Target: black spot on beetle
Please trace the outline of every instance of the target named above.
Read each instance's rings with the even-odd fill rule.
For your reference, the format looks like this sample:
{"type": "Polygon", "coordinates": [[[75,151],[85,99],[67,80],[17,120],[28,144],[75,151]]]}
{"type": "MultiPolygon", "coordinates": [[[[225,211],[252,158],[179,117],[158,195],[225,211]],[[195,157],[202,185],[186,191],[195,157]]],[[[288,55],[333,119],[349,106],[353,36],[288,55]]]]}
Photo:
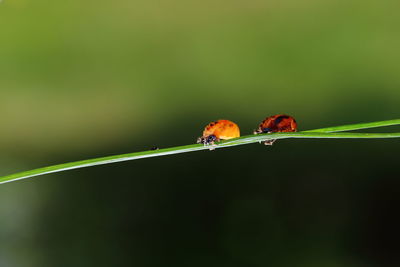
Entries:
{"type": "Polygon", "coordinates": [[[275,120],[275,124],[279,124],[283,119],[285,119],[289,118],[289,116],[284,115],[277,117],[275,120]]]}

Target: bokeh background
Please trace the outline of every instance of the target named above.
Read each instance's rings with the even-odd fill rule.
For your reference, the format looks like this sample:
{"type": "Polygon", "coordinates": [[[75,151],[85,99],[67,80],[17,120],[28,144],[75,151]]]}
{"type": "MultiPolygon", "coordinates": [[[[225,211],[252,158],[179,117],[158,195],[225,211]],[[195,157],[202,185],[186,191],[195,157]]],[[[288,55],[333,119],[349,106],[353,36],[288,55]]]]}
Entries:
{"type": "MultiPolygon", "coordinates": [[[[243,134],[250,134],[264,117],[279,113],[287,113],[296,117],[300,129],[400,118],[400,21],[398,1],[237,1],[65,0],[2,0],[0,6],[0,176],[52,164],[89,158],[193,143],[208,122],[222,118],[231,119],[240,125],[243,134]]],[[[76,170],[0,185],[0,266],[333,266],[400,266],[400,237],[398,209],[400,203],[399,140],[299,140],[281,140],[271,147],[253,144],[209,152],[205,151],[121,163],[76,170]]]]}

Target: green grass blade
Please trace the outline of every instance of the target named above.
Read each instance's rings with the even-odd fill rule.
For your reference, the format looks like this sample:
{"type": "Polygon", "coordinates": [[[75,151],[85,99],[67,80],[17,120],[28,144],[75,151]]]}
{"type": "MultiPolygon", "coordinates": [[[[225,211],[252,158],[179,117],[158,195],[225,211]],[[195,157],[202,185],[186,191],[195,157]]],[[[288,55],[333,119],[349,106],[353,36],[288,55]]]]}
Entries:
{"type": "Polygon", "coordinates": [[[305,131],[303,132],[336,132],[349,131],[365,129],[381,127],[389,126],[400,125],[400,119],[395,119],[393,120],[380,121],[376,122],[362,123],[352,124],[339,126],[324,128],[316,129],[305,131]]]}
{"type": "MultiPolygon", "coordinates": [[[[210,147],[197,144],[193,144],[191,145],[181,146],[169,148],[124,154],[85,160],[55,165],[31,170],[0,177],[0,184],[42,175],[69,170],[74,169],[113,163],[132,160],[161,156],[183,153],[209,149],[210,147]]],[[[382,138],[400,138],[400,133],[327,133],[321,132],[308,131],[304,132],[284,133],[277,133],[254,135],[249,135],[221,142],[214,148],[221,148],[254,143],[261,142],[270,139],[303,138],[350,138],[359,139],[382,138]]]]}

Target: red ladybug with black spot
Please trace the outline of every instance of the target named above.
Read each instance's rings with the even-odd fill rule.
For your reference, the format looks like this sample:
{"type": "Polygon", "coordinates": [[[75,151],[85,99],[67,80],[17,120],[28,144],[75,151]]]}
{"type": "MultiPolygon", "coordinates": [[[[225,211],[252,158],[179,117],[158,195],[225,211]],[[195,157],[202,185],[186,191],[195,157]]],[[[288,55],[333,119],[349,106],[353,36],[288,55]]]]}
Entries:
{"type": "MultiPolygon", "coordinates": [[[[254,134],[270,133],[279,132],[296,132],[297,130],[297,123],[294,117],[284,114],[279,114],[268,117],[261,122],[257,130],[254,131],[254,134]]],[[[265,145],[271,145],[273,144],[275,140],[267,140],[266,142],[265,140],[265,145]]]]}

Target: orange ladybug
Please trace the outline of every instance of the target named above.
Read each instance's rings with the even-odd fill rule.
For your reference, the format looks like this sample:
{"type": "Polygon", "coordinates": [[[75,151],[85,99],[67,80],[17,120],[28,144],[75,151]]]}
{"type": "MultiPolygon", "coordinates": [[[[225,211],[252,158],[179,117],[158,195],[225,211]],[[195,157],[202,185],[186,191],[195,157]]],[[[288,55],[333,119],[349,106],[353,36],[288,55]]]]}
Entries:
{"type": "Polygon", "coordinates": [[[218,142],[221,140],[225,140],[240,137],[240,132],[239,128],[237,124],[231,121],[227,120],[218,120],[208,124],[205,128],[203,132],[203,135],[197,139],[197,143],[200,143],[206,145],[212,145],[215,143],[213,142],[218,142]]]}
{"type": "MultiPolygon", "coordinates": [[[[280,114],[268,117],[262,121],[257,130],[254,131],[254,134],[268,133],[279,132],[296,132],[297,130],[297,124],[295,119],[291,116],[283,114],[280,114]]],[[[272,145],[275,140],[267,140],[266,142],[265,140],[265,145],[272,145]]]]}

